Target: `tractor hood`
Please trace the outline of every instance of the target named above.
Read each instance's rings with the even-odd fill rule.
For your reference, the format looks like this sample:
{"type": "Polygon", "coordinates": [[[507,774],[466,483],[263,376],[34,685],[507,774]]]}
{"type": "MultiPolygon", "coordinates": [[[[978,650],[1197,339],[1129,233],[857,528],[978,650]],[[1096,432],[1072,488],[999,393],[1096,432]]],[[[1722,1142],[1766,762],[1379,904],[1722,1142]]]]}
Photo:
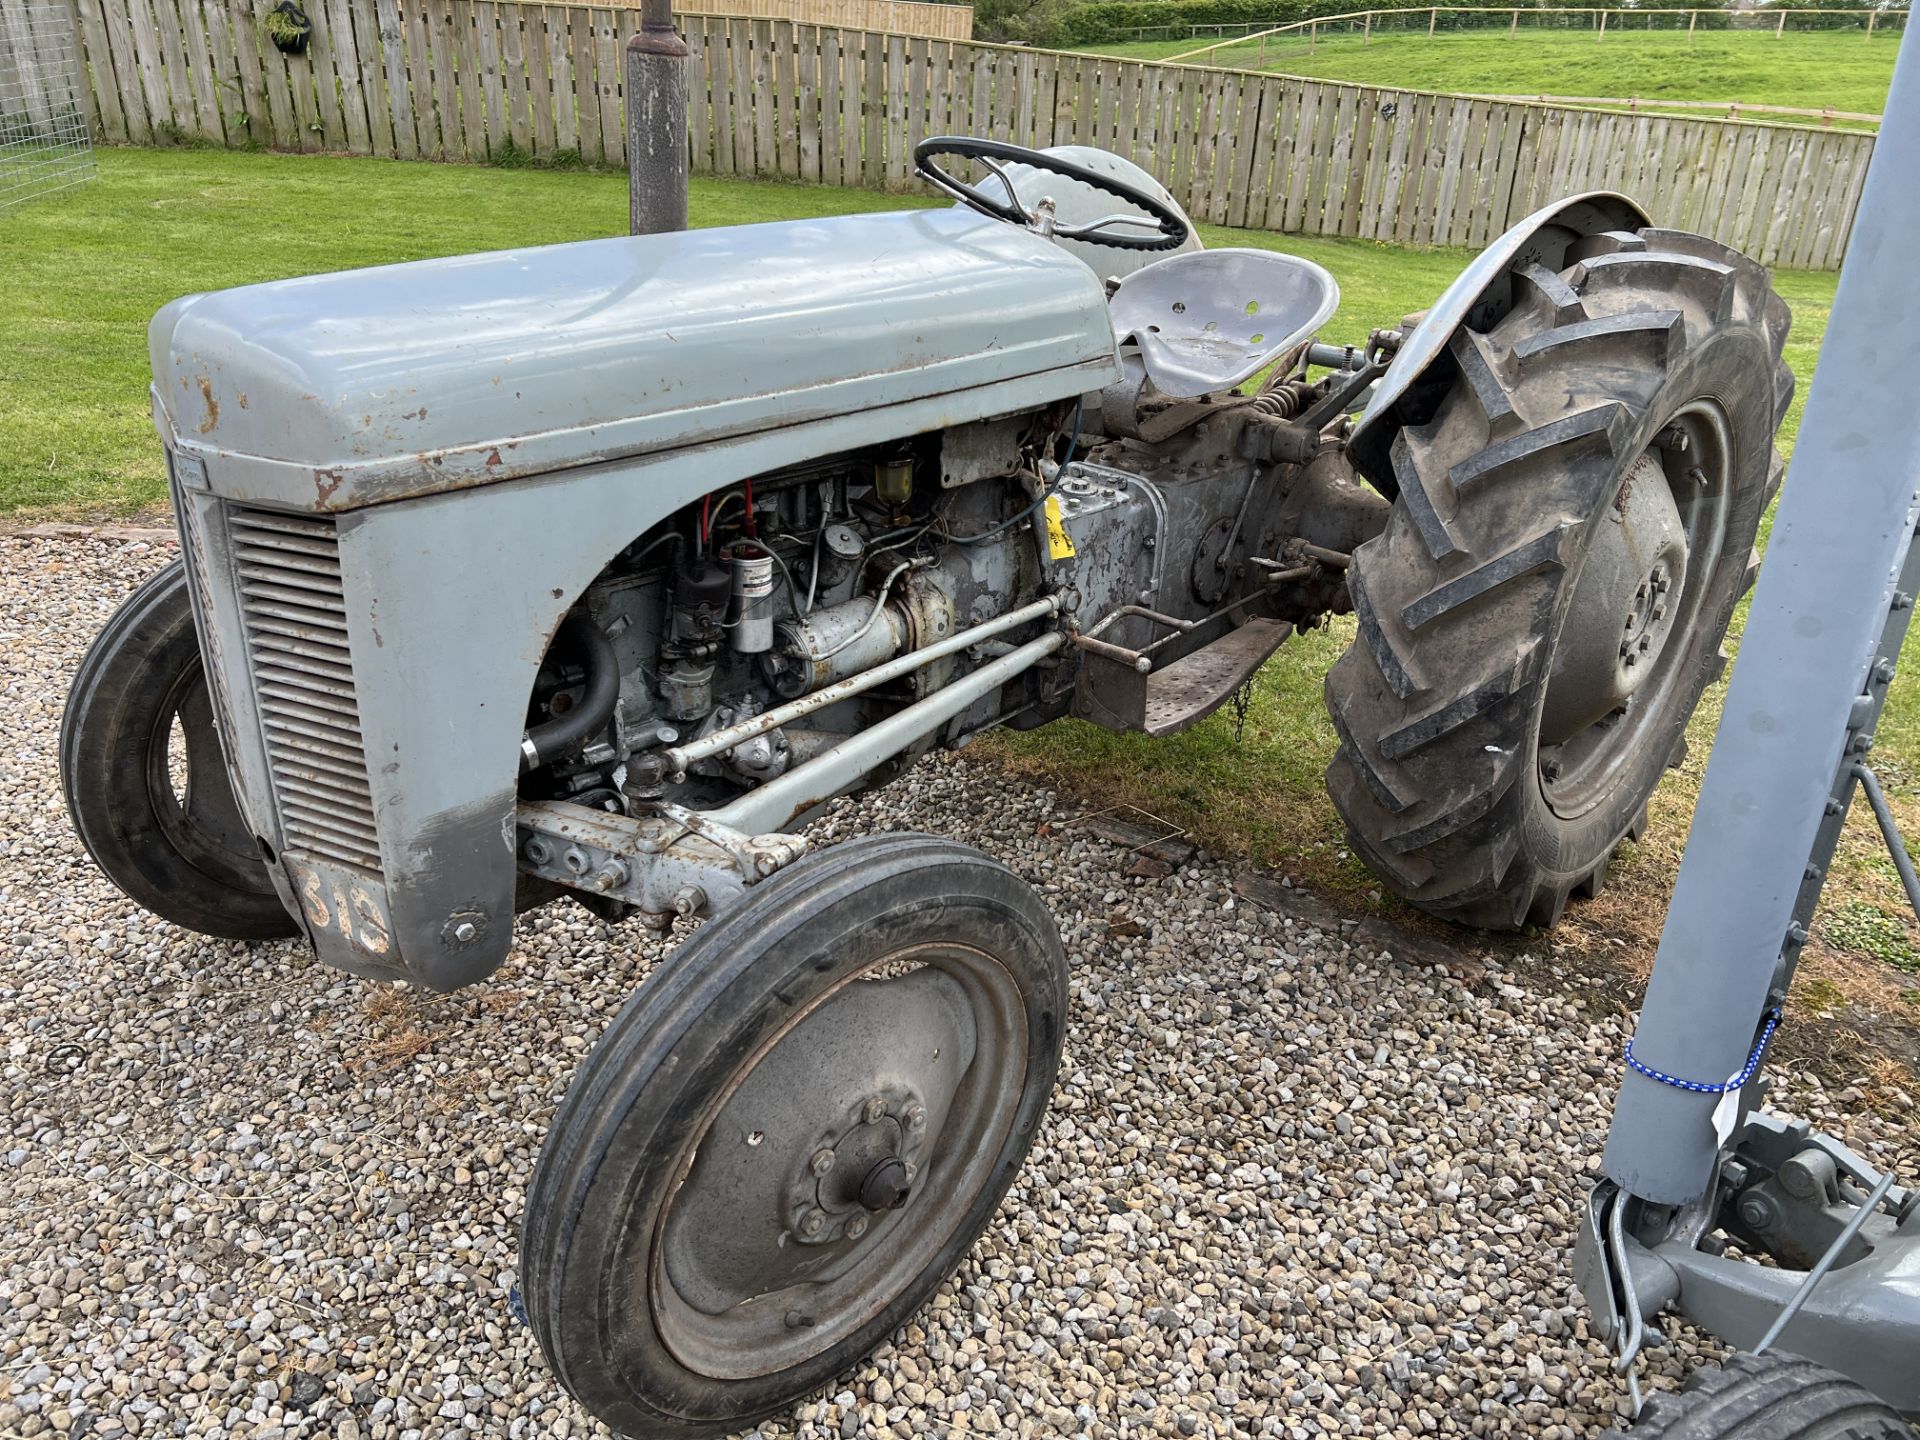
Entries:
{"type": "Polygon", "coordinates": [[[963,210],[938,209],[736,227],[480,254],[274,282],[184,298],[161,309],[149,329],[156,421],[184,482],[235,499],[330,511],[661,451],[950,395],[941,425],[1095,390],[1119,376],[1102,284],[1084,263],[1042,238],[963,210]]]}

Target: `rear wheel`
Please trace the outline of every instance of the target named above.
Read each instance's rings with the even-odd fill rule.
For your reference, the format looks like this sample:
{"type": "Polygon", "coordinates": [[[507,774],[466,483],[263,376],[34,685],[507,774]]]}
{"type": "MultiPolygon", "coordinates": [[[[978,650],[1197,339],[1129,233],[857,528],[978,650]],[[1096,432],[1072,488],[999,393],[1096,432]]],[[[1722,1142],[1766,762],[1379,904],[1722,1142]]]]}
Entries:
{"type": "Polygon", "coordinates": [[[120,890],[152,912],[189,930],[220,937],[251,940],[291,936],[300,932],[276,893],[234,796],[220,747],[192,616],[183,561],[174,561],[135,591],[108,622],[83,660],[70,689],[60,737],[59,761],[62,786],[72,823],[87,852],[120,890]]]}
{"type": "Polygon", "coordinates": [[[735,1431],[825,1385],[903,1323],[962,1260],[992,1218],[1034,1140],[1057,1074],[1067,996],[1065,959],[1052,919],[1032,888],[976,850],[925,836],[885,835],[843,844],[781,872],[691,938],[645,985],[597,1043],[560,1105],[530,1188],[521,1246],[527,1316],[557,1377],[598,1418],[624,1435],[713,1434],[735,1431]]]}
{"type": "Polygon", "coordinates": [[[1459,376],[1430,423],[1402,431],[1392,449],[1400,494],[1383,534],[1358,549],[1347,577],[1360,635],[1326,679],[1327,705],[1342,741],[1327,780],[1357,853],[1402,897],[1443,917],[1488,929],[1556,923],[1570,898],[1594,894],[1618,845],[1644,827],[1647,800],[1665,768],[1683,756],[1685,723],[1724,661],[1719,648],[1736,602],[1751,580],[1756,527],[1781,473],[1771,442],[1793,389],[1781,352],[1790,318],[1759,265],[1704,238],[1652,229],[1595,235],[1577,244],[1563,273],[1525,266],[1514,276],[1514,307],[1486,334],[1463,329],[1451,345],[1459,376]]]}

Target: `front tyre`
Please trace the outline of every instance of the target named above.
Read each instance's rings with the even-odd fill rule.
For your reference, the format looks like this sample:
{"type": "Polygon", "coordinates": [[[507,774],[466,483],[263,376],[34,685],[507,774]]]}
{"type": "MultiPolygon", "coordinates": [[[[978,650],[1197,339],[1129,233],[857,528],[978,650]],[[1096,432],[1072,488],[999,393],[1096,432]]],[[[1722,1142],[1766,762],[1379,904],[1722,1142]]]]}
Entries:
{"type": "Polygon", "coordinates": [[[564,1386],[599,1419],[625,1436],[706,1435],[736,1431],[818,1389],[865,1356],[926,1301],[988,1226],[1035,1138],[1058,1072],[1067,999],[1066,962],[1053,920],[1032,888],[976,850],[923,835],[883,835],[842,844],[780,872],[697,933],[648,980],[596,1044],[563,1099],[535,1170],[523,1226],[521,1275],[527,1314],[547,1360],[564,1386]]]}
{"type": "Polygon", "coordinates": [[[1525,265],[1513,277],[1513,307],[1487,334],[1464,329],[1451,342],[1459,375],[1430,423],[1401,431],[1392,450],[1400,493],[1383,534],[1358,549],[1347,577],[1360,635],[1326,678],[1327,705],[1342,742],[1326,778],[1356,852],[1398,895],[1446,919],[1491,930],[1557,922],[1569,898],[1597,891],[1615,848],[1645,825],[1645,804],[1665,768],[1683,754],[1685,724],[1721,663],[1720,641],[1751,575],[1754,535],[1780,473],[1771,443],[1794,387],[1781,355],[1790,317],[1762,268],[1729,248],[1693,235],[1650,229],[1595,235],[1575,244],[1563,273],[1525,265]]]}
{"type": "Polygon", "coordinates": [[[234,795],[222,756],[190,605],[184,563],[178,559],[149,579],[124,602],[89,649],[71,684],[60,735],[58,769],[73,828],[94,861],[122,892],[162,918],[201,934],[244,940],[280,938],[300,933],[274,888],[234,795]]]}

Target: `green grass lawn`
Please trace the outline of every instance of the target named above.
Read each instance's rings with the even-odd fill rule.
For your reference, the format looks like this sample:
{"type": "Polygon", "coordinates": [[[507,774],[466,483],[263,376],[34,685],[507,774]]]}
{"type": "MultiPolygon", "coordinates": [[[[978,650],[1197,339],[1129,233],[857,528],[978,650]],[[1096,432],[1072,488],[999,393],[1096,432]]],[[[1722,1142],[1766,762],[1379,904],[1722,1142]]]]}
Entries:
{"type": "MultiPolygon", "coordinates": [[[[626,213],[625,176],[193,150],[102,152],[99,183],[8,212],[0,227],[0,517],[117,517],[159,511],[165,500],[159,449],[147,417],[145,324],[156,307],[185,292],[323,270],[623,233],[626,213]]],[[[1370,876],[1348,855],[1320,777],[1336,745],[1320,704],[1320,679],[1352,634],[1349,620],[1291,640],[1259,676],[1241,735],[1226,712],[1179,736],[1157,742],[1065,721],[1028,736],[992,736],[983,747],[1006,763],[1064,781],[1099,803],[1131,804],[1362,905],[1384,905],[1370,876]]],[[[1201,228],[1208,242],[1286,249],[1326,264],[1343,286],[1343,304],[1327,335],[1352,340],[1429,303],[1470,257],[1463,251],[1403,251],[1375,244],[1201,228]]],[[[1838,953],[1920,972],[1920,949],[1901,915],[1897,877],[1858,835],[1841,856],[1823,933],[1838,953]]],[[[1695,759],[1657,798],[1654,831],[1614,888],[1614,909],[1577,911],[1569,931],[1609,922],[1619,932],[1660,915],[1720,703],[1716,689],[1695,722],[1695,759]]],[[[760,182],[695,180],[691,204],[695,224],[718,225],[930,204],[933,199],[760,182]]],[[[1901,672],[1876,752],[1903,816],[1920,822],[1920,674],[1901,672]]],[[[1805,387],[1825,326],[1836,277],[1787,271],[1775,278],[1797,317],[1788,356],[1805,387]]],[[[1796,402],[1782,442],[1790,444],[1801,413],[1796,402]]]]}
{"type": "MultiPolygon", "coordinates": [[[[1443,92],[1735,101],[1877,113],[1883,108],[1898,47],[1898,34],[1820,33],[1702,32],[1689,41],[1683,31],[1611,32],[1601,40],[1589,32],[1524,31],[1510,40],[1505,30],[1443,32],[1429,40],[1422,28],[1417,33],[1377,36],[1364,46],[1358,36],[1322,39],[1310,54],[1304,35],[1269,38],[1264,68],[1294,75],[1443,92]]],[[[1142,59],[1165,59],[1209,43],[1201,38],[1085,46],[1090,51],[1142,59]]],[[[1253,68],[1258,60],[1257,43],[1227,47],[1192,63],[1253,68]]]]}

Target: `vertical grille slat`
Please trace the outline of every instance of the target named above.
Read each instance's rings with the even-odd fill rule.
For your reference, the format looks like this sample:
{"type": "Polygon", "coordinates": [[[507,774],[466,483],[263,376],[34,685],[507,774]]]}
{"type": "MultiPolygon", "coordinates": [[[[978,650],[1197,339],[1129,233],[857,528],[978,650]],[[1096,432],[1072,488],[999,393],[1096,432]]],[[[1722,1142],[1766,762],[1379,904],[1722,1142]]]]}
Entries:
{"type": "Polygon", "coordinates": [[[250,660],[285,844],[379,873],[377,833],[345,621],[345,606],[334,523],[328,518],[281,515],[235,508],[228,517],[250,660]]]}

